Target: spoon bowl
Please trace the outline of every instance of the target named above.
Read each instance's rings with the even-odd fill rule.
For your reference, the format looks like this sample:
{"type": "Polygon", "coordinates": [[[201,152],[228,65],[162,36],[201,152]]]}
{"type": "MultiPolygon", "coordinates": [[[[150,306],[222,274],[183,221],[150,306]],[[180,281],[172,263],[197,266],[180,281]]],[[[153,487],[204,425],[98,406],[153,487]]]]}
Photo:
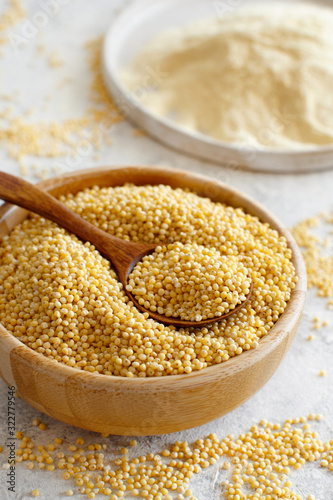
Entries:
{"type": "Polygon", "coordinates": [[[130,292],[126,291],[127,294],[136,307],[143,312],[148,312],[150,317],[157,321],[166,325],[178,327],[196,327],[205,326],[211,324],[215,322],[219,322],[225,319],[238,311],[248,302],[251,297],[252,292],[253,288],[253,281],[251,280],[250,290],[245,299],[242,303],[238,304],[235,308],[220,316],[199,321],[193,321],[183,320],[173,317],[168,317],[152,311],[146,309],[141,305],[138,302],[135,298],[130,292]]]}

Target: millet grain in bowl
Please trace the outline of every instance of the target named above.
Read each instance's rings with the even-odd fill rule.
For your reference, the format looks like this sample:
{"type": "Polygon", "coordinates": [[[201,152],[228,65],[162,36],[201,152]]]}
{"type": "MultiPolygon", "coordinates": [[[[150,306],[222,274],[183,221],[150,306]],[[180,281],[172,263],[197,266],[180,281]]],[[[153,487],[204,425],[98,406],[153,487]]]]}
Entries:
{"type": "Polygon", "coordinates": [[[186,321],[197,321],[218,318],[233,310],[237,306],[246,300],[251,288],[251,281],[248,270],[235,256],[222,256],[219,251],[196,244],[190,244],[184,245],[179,242],[157,247],[156,251],[139,261],[130,275],[126,289],[134,295],[139,304],[152,311],[169,317],[180,318],[186,321]]]}
{"type": "Polygon", "coordinates": [[[158,323],[136,309],[129,300],[109,263],[88,243],[83,244],[80,240],[53,223],[34,215],[13,229],[0,243],[0,320],[4,327],[27,346],[53,360],[81,370],[109,375],[133,377],[148,377],[190,373],[225,361],[257,346],[261,338],[267,334],[283,313],[297,281],[292,260],[292,253],[285,238],[267,224],[237,208],[214,202],[189,191],[164,185],[146,186],[125,185],[117,187],[100,188],[96,186],[73,195],[61,196],[61,201],[84,218],[109,233],[124,239],[166,245],[179,242],[184,245],[195,244],[218,251],[221,255],[237,259],[248,271],[253,283],[253,291],[249,302],[239,311],[218,323],[214,323],[209,327],[178,329],[158,323]]]}

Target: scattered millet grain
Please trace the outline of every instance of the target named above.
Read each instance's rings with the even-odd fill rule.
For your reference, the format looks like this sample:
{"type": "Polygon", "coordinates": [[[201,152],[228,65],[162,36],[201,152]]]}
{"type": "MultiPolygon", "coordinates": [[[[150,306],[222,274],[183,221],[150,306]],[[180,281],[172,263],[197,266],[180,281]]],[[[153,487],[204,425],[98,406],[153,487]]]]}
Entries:
{"type": "Polygon", "coordinates": [[[108,129],[113,125],[123,120],[123,115],[111,97],[109,92],[104,82],[102,71],[101,61],[102,53],[103,37],[99,37],[87,43],[86,46],[88,53],[90,70],[92,75],[92,82],[90,88],[90,99],[93,105],[89,110],[95,124],[102,124],[104,128],[108,129]]]}
{"type": "Polygon", "coordinates": [[[38,489],[34,489],[33,491],[32,489],[31,496],[36,497],[37,497],[41,494],[40,493],[38,489]]]}
{"type": "MultiPolygon", "coordinates": [[[[113,125],[123,120],[123,116],[110,96],[104,84],[100,65],[102,41],[100,38],[87,44],[89,67],[92,77],[89,99],[90,103],[85,115],[80,118],[67,119],[62,122],[33,122],[25,117],[17,116],[9,109],[1,113],[3,121],[0,131],[0,140],[7,149],[10,156],[20,164],[22,175],[28,175],[28,168],[26,162],[26,157],[57,158],[72,154],[77,155],[76,150],[80,148],[82,141],[86,147],[88,141],[90,147],[99,150],[109,131],[113,125]]],[[[39,179],[44,179],[50,175],[50,168],[35,163],[33,170],[34,176],[39,179]]],[[[19,5],[19,1],[11,3],[19,5]]],[[[57,165],[53,168],[56,172],[57,165]]]]}
{"type": "Polygon", "coordinates": [[[26,15],[26,13],[22,5],[20,0],[10,0],[6,3],[8,4],[6,10],[2,12],[0,19],[0,44],[4,44],[8,42],[8,37],[6,31],[22,20],[26,15]]]}
{"type": "MultiPolygon", "coordinates": [[[[327,239],[321,238],[314,233],[312,229],[325,223],[329,224],[333,224],[333,215],[318,214],[320,215],[304,220],[293,229],[293,234],[297,242],[302,248],[302,252],[307,270],[308,288],[317,287],[318,296],[329,298],[328,305],[333,308],[333,252],[329,252],[327,239]]],[[[319,329],[319,319],[315,324],[314,328],[319,329]]]]}
{"type": "Polygon", "coordinates": [[[129,277],[127,288],[134,296],[139,304],[152,311],[169,317],[173,317],[191,321],[199,321],[224,315],[238,305],[245,301],[250,291],[251,281],[248,271],[242,263],[234,256],[221,255],[219,251],[196,244],[183,244],[178,242],[163,246],[158,246],[154,253],[146,256],[136,265],[129,277]]]}
{"type": "MultiPolygon", "coordinates": [[[[56,158],[64,155],[69,151],[71,147],[75,147],[75,143],[74,136],[86,128],[89,121],[86,117],[78,119],[67,120],[61,123],[34,123],[26,121],[23,117],[17,118],[13,117],[7,119],[7,126],[3,126],[0,131],[0,139],[6,148],[10,156],[21,164],[21,173],[23,174],[28,172],[26,164],[24,162],[27,156],[56,158]]],[[[40,177],[44,177],[43,169],[46,167],[34,167],[34,174],[38,175],[41,170],[40,177]]]]}
{"type": "MultiPolygon", "coordinates": [[[[224,498],[228,500],[262,500],[294,499],[303,500],[302,496],[293,491],[290,475],[293,470],[298,470],[307,462],[317,462],[329,471],[333,471],[333,439],[323,443],[311,429],[309,422],[315,420],[320,421],[323,416],[312,414],[307,417],[288,419],[281,425],[264,420],[236,438],[231,435],[220,439],[214,433],[203,439],[197,439],[193,444],[177,441],[159,454],[149,453],[143,456],[131,457],[127,455],[115,459],[113,467],[108,456],[98,450],[104,448],[102,444],[89,445],[70,454],[62,453],[62,457],[56,464],[56,468],[63,470],[63,478],[70,481],[78,488],[78,492],[92,498],[101,493],[117,500],[127,493],[134,497],[160,500],[165,499],[173,499],[175,493],[180,497],[196,500],[189,487],[190,480],[196,474],[216,463],[223,457],[224,461],[219,470],[230,470],[228,478],[220,482],[224,498]]],[[[56,459],[56,455],[44,451],[40,458],[33,455],[30,449],[26,447],[23,451],[29,455],[29,461],[42,465],[46,473],[55,470],[44,466],[48,461],[56,459]]],[[[23,435],[21,445],[32,441],[23,435]]],[[[70,487],[65,494],[70,496],[73,491],[70,487]]],[[[45,448],[39,444],[38,448],[45,448]]]]}
{"type": "Polygon", "coordinates": [[[286,240],[271,228],[243,211],[198,196],[191,192],[166,186],[139,186],[127,185],[114,188],[93,188],[61,198],[69,207],[100,228],[126,240],[147,242],[163,245],[178,241],[183,244],[197,244],[219,251],[222,255],[233,256],[248,269],[253,282],[253,292],[249,302],[232,316],[204,328],[178,329],[160,324],[138,311],[129,300],[108,261],[101,256],[90,243],[84,243],[55,224],[34,215],[16,227],[0,244],[0,320],[6,329],[32,349],[52,359],[78,369],[109,375],[149,377],[188,373],[219,363],[257,346],[259,341],[274,325],[284,311],[297,280],[286,240]]]}
{"type": "Polygon", "coordinates": [[[49,55],[48,60],[49,65],[54,68],[57,67],[64,65],[64,61],[63,58],[62,60],[60,55],[56,50],[49,55]]]}
{"type": "Polygon", "coordinates": [[[317,317],[316,316],[313,320],[313,322],[312,329],[317,330],[318,330],[327,326],[328,326],[328,322],[325,320],[323,321],[321,320],[317,317]]]}

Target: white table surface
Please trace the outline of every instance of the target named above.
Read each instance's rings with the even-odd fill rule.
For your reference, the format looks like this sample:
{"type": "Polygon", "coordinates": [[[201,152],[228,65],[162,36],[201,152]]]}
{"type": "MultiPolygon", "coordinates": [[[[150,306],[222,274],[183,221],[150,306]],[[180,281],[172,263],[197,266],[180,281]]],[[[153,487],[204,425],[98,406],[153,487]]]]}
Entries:
{"type": "MultiPolygon", "coordinates": [[[[71,117],[79,117],[88,105],[88,92],[90,77],[84,46],[86,41],[102,35],[113,17],[127,3],[121,0],[79,0],[68,0],[48,22],[26,45],[25,50],[15,51],[10,43],[2,46],[0,95],[18,90],[20,94],[16,102],[10,104],[22,112],[31,108],[36,109],[30,120],[35,121],[59,120],[71,117]],[[51,68],[46,59],[55,49],[66,63],[58,68],[51,68]],[[45,54],[38,54],[39,44],[45,45],[45,54]],[[71,83],[60,85],[66,77],[71,77],[71,83]],[[45,96],[52,96],[52,100],[46,101],[45,96]]],[[[276,422],[311,413],[323,413],[323,421],[313,425],[323,440],[333,439],[333,397],[332,393],[333,373],[333,312],[327,309],[325,300],[316,297],[314,290],[308,296],[304,315],[294,343],[272,379],[249,401],[229,414],[207,425],[177,434],[139,439],[138,452],[161,451],[163,446],[178,439],[192,441],[214,431],[221,437],[229,433],[238,435],[263,418],[276,422]],[[330,325],[315,333],[315,341],[306,340],[310,333],[314,316],[329,320],[330,325]],[[317,375],[322,368],[328,372],[324,378],[317,375]]],[[[333,170],[313,174],[277,175],[232,170],[186,157],[161,145],[147,137],[136,137],[133,133],[134,127],[125,121],[113,127],[108,138],[112,138],[112,144],[104,140],[98,161],[94,154],[83,157],[73,170],[97,166],[139,164],[179,167],[220,179],[245,192],[264,204],[289,227],[308,217],[333,208],[333,170]]],[[[5,483],[6,470],[0,469],[0,499],[28,499],[33,488],[40,489],[40,497],[48,500],[66,498],[65,491],[73,486],[63,479],[61,470],[48,473],[39,469],[27,470],[23,464],[17,464],[17,490],[15,494],[8,492],[5,483]]],[[[45,416],[21,400],[17,400],[17,428],[25,431],[32,437],[37,434],[44,443],[49,443],[56,437],[65,437],[70,442],[81,436],[94,443],[100,436],[69,426],[45,416]],[[41,418],[49,427],[43,434],[30,424],[33,418],[41,418]]],[[[322,469],[315,462],[290,475],[296,491],[305,498],[312,493],[319,500],[333,500],[333,473],[322,469]]],[[[215,472],[212,467],[192,480],[193,493],[201,500],[214,500],[222,497],[222,491],[212,491],[212,479],[215,472]]],[[[7,385],[0,379],[0,445],[7,439],[6,417],[7,397],[7,385]]],[[[19,164],[8,156],[6,148],[3,144],[0,149],[0,169],[20,176],[19,164]]],[[[110,436],[101,440],[106,443],[110,454],[129,442],[128,438],[110,436]]],[[[25,0],[28,21],[40,9],[37,2],[25,0]]],[[[54,159],[37,159],[39,164],[53,167],[54,159]]],[[[7,460],[6,450],[0,454],[0,468],[7,460]]],[[[29,181],[37,182],[30,169],[29,181]]],[[[4,9],[6,1],[0,0],[0,9],[4,9]]],[[[32,158],[27,158],[28,166],[36,161],[32,158]]],[[[76,493],[72,499],[86,498],[76,493]]],[[[7,105],[0,99],[1,106],[7,105]]]]}

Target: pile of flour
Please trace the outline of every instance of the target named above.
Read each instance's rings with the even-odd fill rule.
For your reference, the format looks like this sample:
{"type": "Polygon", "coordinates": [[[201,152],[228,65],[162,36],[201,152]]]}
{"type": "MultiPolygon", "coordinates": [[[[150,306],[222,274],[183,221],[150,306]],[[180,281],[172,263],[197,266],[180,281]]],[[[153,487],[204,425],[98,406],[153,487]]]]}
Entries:
{"type": "Polygon", "coordinates": [[[224,142],[240,144],[248,143],[267,148],[294,148],[333,144],[333,9],[302,3],[291,6],[284,3],[266,5],[256,4],[250,7],[238,9],[221,19],[213,19],[165,32],[162,36],[150,41],[122,73],[123,82],[154,113],[176,121],[182,127],[205,134],[224,142]]]}

